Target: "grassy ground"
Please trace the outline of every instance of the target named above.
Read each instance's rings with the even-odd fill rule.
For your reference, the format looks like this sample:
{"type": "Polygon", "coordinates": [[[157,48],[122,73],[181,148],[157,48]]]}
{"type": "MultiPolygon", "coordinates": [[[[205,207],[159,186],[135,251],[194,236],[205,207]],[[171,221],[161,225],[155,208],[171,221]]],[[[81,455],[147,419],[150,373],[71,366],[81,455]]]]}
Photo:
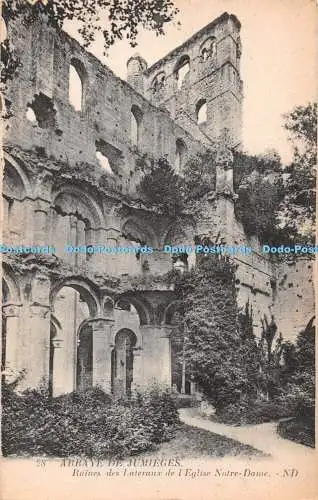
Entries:
{"type": "Polygon", "coordinates": [[[154,451],[144,453],[137,457],[145,456],[149,457],[151,455],[158,457],[163,457],[176,456],[182,459],[192,459],[204,457],[212,457],[237,456],[241,455],[246,457],[251,456],[259,457],[266,456],[261,451],[257,450],[250,446],[242,444],[236,441],[208,431],[189,426],[185,424],[181,424],[174,438],[168,442],[160,444],[154,451]]]}

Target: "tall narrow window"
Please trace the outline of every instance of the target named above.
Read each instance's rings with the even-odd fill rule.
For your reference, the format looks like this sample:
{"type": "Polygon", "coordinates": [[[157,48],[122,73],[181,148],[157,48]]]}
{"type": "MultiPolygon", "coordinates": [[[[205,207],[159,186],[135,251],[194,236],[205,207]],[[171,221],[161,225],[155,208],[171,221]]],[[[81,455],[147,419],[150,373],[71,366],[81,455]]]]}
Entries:
{"type": "Polygon", "coordinates": [[[140,140],[140,130],[142,119],[142,113],[140,109],[137,106],[133,105],[131,109],[131,141],[133,145],[138,146],[139,146],[140,140]]]}
{"type": "Polygon", "coordinates": [[[201,124],[207,121],[207,106],[206,101],[201,99],[197,104],[196,107],[197,124],[201,124]]]}
{"type": "Polygon", "coordinates": [[[189,56],[185,55],[180,58],[175,67],[175,74],[177,82],[177,89],[180,90],[190,70],[190,60],[189,56]]]}
{"type": "Polygon", "coordinates": [[[69,101],[76,111],[82,111],[83,91],[83,86],[82,79],[79,73],[74,64],[70,64],[69,71],[69,101]]]}

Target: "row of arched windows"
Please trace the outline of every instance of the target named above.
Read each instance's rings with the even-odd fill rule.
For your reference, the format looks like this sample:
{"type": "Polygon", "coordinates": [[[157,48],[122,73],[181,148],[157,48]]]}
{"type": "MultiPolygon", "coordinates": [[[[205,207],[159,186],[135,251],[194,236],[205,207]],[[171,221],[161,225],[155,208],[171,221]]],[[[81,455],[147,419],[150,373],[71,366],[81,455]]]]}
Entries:
{"type": "MultiPolygon", "coordinates": [[[[174,73],[177,84],[177,89],[180,90],[184,81],[188,78],[188,74],[190,70],[190,57],[187,55],[183,55],[177,62],[174,68],[173,74],[174,73]]],[[[213,37],[209,37],[200,47],[199,53],[200,61],[204,63],[206,61],[215,59],[216,55],[216,39],[213,37]]],[[[151,89],[154,94],[159,91],[165,86],[166,76],[164,71],[160,71],[153,79],[151,85],[151,89]]]]}
{"type": "MultiPolygon", "coordinates": [[[[81,111],[83,106],[83,101],[85,74],[84,66],[78,61],[72,60],[69,69],[69,103],[73,106],[76,111],[81,111]]],[[[132,105],[130,113],[130,133],[131,143],[136,147],[140,146],[143,115],[141,109],[136,105],[132,105]]],[[[186,155],[186,147],[183,140],[177,138],[176,145],[175,167],[177,171],[180,171],[186,155]]],[[[114,175],[111,163],[105,153],[97,148],[96,151],[96,157],[99,163],[108,174],[114,175]]],[[[199,124],[205,122],[207,118],[206,100],[201,99],[197,102],[195,113],[199,124]]],[[[182,81],[186,78],[189,68],[188,55],[180,60],[178,68],[178,85],[182,85],[182,81]]],[[[32,123],[37,123],[38,121],[36,114],[32,106],[28,105],[26,113],[26,118],[32,123]]],[[[164,74],[163,72],[157,76],[156,85],[159,86],[164,84],[164,74]]]]}

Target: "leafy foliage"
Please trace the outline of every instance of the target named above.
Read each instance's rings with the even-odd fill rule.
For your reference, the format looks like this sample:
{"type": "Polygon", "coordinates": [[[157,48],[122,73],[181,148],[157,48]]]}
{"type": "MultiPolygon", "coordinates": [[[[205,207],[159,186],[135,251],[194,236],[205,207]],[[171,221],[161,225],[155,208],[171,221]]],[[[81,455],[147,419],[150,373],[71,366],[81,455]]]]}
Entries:
{"type": "Polygon", "coordinates": [[[282,184],[280,179],[271,181],[257,174],[244,181],[237,189],[238,199],[235,206],[235,212],[238,218],[242,223],[247,234],[257,236],[262,243],[270,243],[281,242],[277,228],[277,214],[283,195],[282,184]]]}
{"type": "Polygon", "coordinates": [[[113,400],[98,388],[49,399],[46,393],[42,391],[29,390],[20,395],[16,393],[12,385],[4,384],[2,392],[3,409],[2,422],[2,448],[4,455],[45,455],[61,457],[76,456],[95,458],[103,458],[113,456],[119,457],[133,455],[151,448],[153,444],[162,442],[172,437],[178,420],[178,415],[173,399],[167,390],[154,386],[142,393],[136,394],[132,400],[122,401],[113,400]]]}
{"type": "Polygon", "coordinates": [[[186,328],[184,332],[184,353],[187,369],[194,380],[209,400],[218,408],[240,399],[244,384],[244,374],[241,369],[238,351],[239,347],[239,336],[236,319],[237,315],[235,296],[234,275],[234,267],[227,259],[208,256],[199,260],[198,265],[184,276],[183,288],[185,313],[184,317],[186,328]]]}
{"type": "Polygon", "coordinates": [[[162,214],[174,217],[181,215],[184,210],[184,205],[182,197],[180,196],[182,181],[181,177],[176,174],[168,162],[164,157],[155,162],[150,160],[146,169],[144,169],[144,175],[138,187],[138,191],[144,204],[149,208],[154,207],[162,214]]]}
{"type": "Polygon", "coordinates": [[[84,46],[88,47],[95,39],[99,33],[103,35],[105,51],[116,42],[126,38],[133,47],[137,45],[136,39],[140,28],[154,31],[156,35],[163,35],[165,25],[174,19],[178,12],[172,0],[143,0],[131,2],[124,0],[80,0],[49,0],[45,2],[37,2],[32,5],[25,0],[3,0],[3,15],[6,20],[22,15],[25,23],[30,25],[38,19],[41,14],[45,14],[49,24],[61,29],[65,21],[76,21],[79,25],[79,32],[84,42],[84,46]]]}
{"type": "Polygon", "coordinates": [[[289,233],[291,239],[299,243],[310,244],[314,244],[315,238],[315,218],[316,214],[315,210],[317,159],[317,103],[310,103],[306,106],[297,106],[289,113],[284,116],[285,120],[285,128],[290,134],[290,140],[293,146],[293,158],[292,163],[286,168],[287,178],[284,188],[285,192],[285,196],[281,203],[279,213],[279,225],[289,233]]]}

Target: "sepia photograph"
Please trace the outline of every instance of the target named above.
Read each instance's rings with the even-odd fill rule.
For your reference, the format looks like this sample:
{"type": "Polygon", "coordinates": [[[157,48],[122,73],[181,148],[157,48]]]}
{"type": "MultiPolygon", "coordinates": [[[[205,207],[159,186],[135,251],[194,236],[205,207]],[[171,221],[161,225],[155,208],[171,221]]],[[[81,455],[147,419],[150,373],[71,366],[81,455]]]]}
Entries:
{"type": "Polygon", "coordinates": [[[1,338],[1,444],[2,460],[1,497],[5,500],[63,500],[67,497],[79,500],[167,500],[267,498],[275,493],[283,500],[314,500],[318,494],[318,484],[315,472],[315,304],[317,124],[317,6],[312,0],[2,0],[1,35],[1,223],[2,315],[1,338]]]}

